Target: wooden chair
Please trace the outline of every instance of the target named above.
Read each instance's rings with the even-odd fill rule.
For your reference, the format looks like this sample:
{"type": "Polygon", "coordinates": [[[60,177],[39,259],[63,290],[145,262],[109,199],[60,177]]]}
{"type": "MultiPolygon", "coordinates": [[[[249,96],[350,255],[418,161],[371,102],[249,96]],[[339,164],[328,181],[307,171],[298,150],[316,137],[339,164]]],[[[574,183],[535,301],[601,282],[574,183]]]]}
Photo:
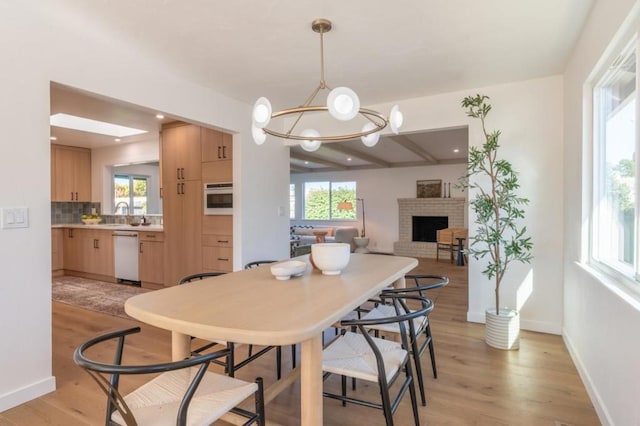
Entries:
{"type": "MultiPolygon", "coordinates": [[[[265,425],[265,416],[262,378],[257,378],[255,383],[247,382],[223,375],[207,371],[210,363],[214,360],[228,356],[229,348],[212,353],[178,361],[151,365],[122,365],[125,337],[140,331],[140,327],[136,327],[108,333],[95,337],[84,343],[75,350],[73,357],[75,363],[84,369],[92,377],[107,396],[107,404],[105,425],[128,425],[209,425],[229,411],[249,419],[245,424],[265,425]],[[117,339],[113,363],[91,360],[85,355],[85,351],[97,345],[117,339]],[[125,396],[121,395],[119,388],[121,376],[152,374],[154,378],[125,396]],[[255,413],[237,407],[240,403],[253,395],[255,399],[255,413]]],[[[101,351],[114,346],[102,345],[101,351]]]]}
{"type": "MultiPolygon", "coordinates": [[[[249,355],[246,359],[240,362],[235,362],[235,342],[216,341],[209,342],[202,346],[191,350],[191,355],[198,355],[211,348],[217,345],[225,346],[229,349],[229,353],[224,362],[217,360],[211,362],[225,366],[226,373],[231,377],[234,377],[236,371],[274,348],[274,346],[268,346],[252,355],[250,350],[249,355]]],[[[183,285],[197,280],[201,280],[205,278],[218,276],[226,274],[223,272],[201,272],[203,273],[193,274],[182,278],[177,285],[183,285]]],[[[281,379],[281,349],[278,345],[277,350],[277,379],[281,379]]]]}
{"type": "MultiPolygon", "coordinates": [[[[426,396],[422,374],[421,357],[427,348],[429,348],[433,377],[437,378],[437,371],[434,346],[430,323],[428,316],[414,318],[414,334],[409,336],[410,350],[414,363],[422,405],[426,406],[426,396]],[[419,343],[420,337],[424,337],[423,343],[419,343]]],[[[405,294],[415,294],[424,299],[426,291],[441,288],[447,285],[449,281],[447,277],[432,275],[405,275],[407,281],[412,280],[415,285],[410,287],[384,290],[383,294],[396,294],[400,295],[405,294]]],[[[394,314],[394,306],[389,304],[379,303],[361,318],[366,319],[374,319],[383,318],[394,314]]],[[[401,333],[397,323],[374,325],[367,328],[375,331],[377,337],[380,332],[396,334],[401,333]]],[[[422,308],[426,307],[423,303],[422,308]]]]}
{"type": "Polygon", "coordinates": [[[460,237],[467,238],[467,228],[451,227],[437,230],[436,235],[437,251],[436,255],[438,263],[440,251],[444,251],[449,252],[450,262],[454,263],[454,253],[457,253],[458,247],[458,242],[456,238],[460,237]]]}
{"type": "Polygon", "coordinates": [[[359,319],[342,321],[343,326],[356,328],[360,332],[345,331],[323,349],[323,368],[325,379],[332,374],[342,375],[342,391],[340,395],[327,392],[322,392],[325,397],[341,400],[344,406],[347,402],[383,410],[387,426],[393,425],[393,415],[403,397],[409,390],[415,424],[419,426],[419,419],[413,372],[411,367],[408,337],[414,334],[413,323],[415,319],[425,317],[433,309],[433,304],[430,300],[407,294],[396,295],[383,292],[380,297],[385,301],[392,302],[394,312],[391,316],[373,319],[359,319]],[[346,384],[347,376],[376,383],[380,386],[381,403],[347,396],[346,384]],[[401,343],[374,337],[369,334],[367,328],[378,325],[390,325],[395,324],[399,327],[401,343]],[[391,398],[390,389],[404,371],[404,379],[395,397],[391,398]],[[421,302],[423,308],[411,312],[406,303],[411,299],[421,302]]]}

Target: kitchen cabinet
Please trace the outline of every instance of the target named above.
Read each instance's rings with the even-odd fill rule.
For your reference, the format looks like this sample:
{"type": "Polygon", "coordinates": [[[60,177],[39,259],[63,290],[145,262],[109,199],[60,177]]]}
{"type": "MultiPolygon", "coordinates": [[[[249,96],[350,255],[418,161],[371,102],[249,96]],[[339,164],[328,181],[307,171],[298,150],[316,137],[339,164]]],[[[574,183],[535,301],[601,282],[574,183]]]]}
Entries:
{"type": "Polygon", "coordinates": [[[156,289],[164,287],[164,234],[161,232],[139,232],[139,254],[138,258],[139,266],[139,277],[143,288],[156,289]]]}
{"type": "Polygon", "coordinates": [[[214,216],[205,216],[203,220],[202,253],[202,264],[205,271],[224,272],[233,272],[233,217],[230,215],[216,215],[214,216]]]}
{"type": "Polygon", "coordinates": [[[203,195],[203,187],[201,169],[201,127],[183,123],[171,123],[164,126],[162,132],[162,159],[161,163],[164,235],[165,242],[164,285],[174,285],[184,276],[202,271],[201,239],[202,235],[203,195]]]}
{"type": "Polygon", "coordinates": [[[201,135],[202,159],[202,179],[205,183],[228,182],[233,182],[232,168],[233,166],[232,158],[233,150],[232,135],[206,128],[201,128],[201,135]]]}
{"type": "Polygon", "coordinates": [[[51,197],[52,201],[68,201],[91,202],[91,153],[89,149],[56,145],[52,145],[51,151],[52,175],[52,192],[51,197]]]}
{"type": "Polygon", "coordinates": [[[64,232],[63,229],[57,228],[52,229],[51,235],[52,257],[51,264],[52,262],[52,272],[53,276],[59,276],[63,275],[63,270],[64,266],[63,259],[64,259],[63,255],[64,251],[63,244],[63,236],[64,232]]]}
{"type": "Polygon", "coordinates": [[[161,139],[162,149],[162,179],[163,189],[173,182],[177,182],[197,180],[201,180],[201,154],[200,127],[191,124],[181,123],[172,123],[163,126],[161,139]]]}
{"type": "Polygon", "coordinates": [[[173,187],[164,187],[163,214],[166,259],[165,264],[165,285],[174,285],[184,276],[202,271],[201,251],[203,204],[203,191],[202,180],[194,181],[175,182],[173,187]]]}
{"type": "Polygon", "coordinates": [[[64,257],[63,255],[65,273],[74,274],[79,272],[82,276],[93,277],[113,281],[114,277],[114,252],[112,232],[107,230],[94,230],[88,229],[66,228],[63,241],[64,257]]]}

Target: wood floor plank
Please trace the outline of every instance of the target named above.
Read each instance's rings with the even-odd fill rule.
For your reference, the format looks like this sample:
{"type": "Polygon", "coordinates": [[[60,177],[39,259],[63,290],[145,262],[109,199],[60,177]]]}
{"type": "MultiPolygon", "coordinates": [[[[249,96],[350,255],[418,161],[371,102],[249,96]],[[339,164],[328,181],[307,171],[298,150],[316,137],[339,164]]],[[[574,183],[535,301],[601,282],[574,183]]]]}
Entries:
{"type": "MultiPolygon", "coordinates": [[[[432,377],[428,354],[423,359],[423,373],[427,395],[427,406],[419,408],[422,425],[554,425],[555,421],[576,425],[600,425],[598,418],[560,336],[522,332],[520,351],[499,351],[484,344],[484,325],[466,322],[467,300],[467,268],[421,258],[415,272],[441,274],[450,277],[450,284],[429,294],[437,304],[430,318],[436,350],[439,378],[432,377]]],[[[103,424],[105,400],[89,376],[72,363],[72,352],[80,343],[103,331],[140,325],[135,321],[98,313],[59,303],[53,303],[53,369],[57,384],[57,391],[0,414],[0,426],[31,425],[92,425],[103,424]]],[[[133,337],[124,358],[130,361],[144,363],[167,361],[170,357],[170,333],[141,324],[142,333],[133,337]]],[[[324,425],[384,425],[384,419],[380,411],[350,404],[343,408],[338,401],[324,399],[324,425]]],[[[300,413],[298,380],[275,398],[267,407],[267,420],[282,425],[298,425],[300,413]]],[[[263,376],[267,387],[275,382],[275,350],[237,372],[237,377],[248,380],[263,376]]],[[[394,417],[398,425],[412,425],[412,416],[408,397],[405,397],[394,417]]],[[[375,400],[379,397],[376,384],[358,382],[357,394],[375,400]]],[[[290,350],[283,350],[284,374],[291,370],[290,350]]],[[[340,388],[339,379],[331,377],[324,385],[335,392],[340,388]]],[[[125,389],[136,387],[136,383],[123,383],[125,389]]],[[[246,356],[245,347],[238,350],[237,356],[246,356]]]]}

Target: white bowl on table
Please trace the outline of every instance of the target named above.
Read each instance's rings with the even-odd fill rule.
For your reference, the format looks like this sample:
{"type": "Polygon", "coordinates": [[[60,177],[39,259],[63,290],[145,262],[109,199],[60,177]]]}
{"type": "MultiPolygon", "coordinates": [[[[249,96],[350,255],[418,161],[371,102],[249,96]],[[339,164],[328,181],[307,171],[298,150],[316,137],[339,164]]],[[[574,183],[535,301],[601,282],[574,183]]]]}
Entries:
{"type": "Polygon", "coordinates": [[[344,243],[319,243],[311,245],[311,255],[313,264],[319,269],[321,270],[323,275],[339,275],[344,268],[348,265],[350,258],[350,254],[351,248],[350,244],[344,243]]]}
{"type": "Polygon", "coordinates": [[[274,264],[270,268],[272,273],[276,279],[281,280],[289,280],[293,276],[298,276],[304,273],[308,263],[299,261],[292,260],[274,264]]]}

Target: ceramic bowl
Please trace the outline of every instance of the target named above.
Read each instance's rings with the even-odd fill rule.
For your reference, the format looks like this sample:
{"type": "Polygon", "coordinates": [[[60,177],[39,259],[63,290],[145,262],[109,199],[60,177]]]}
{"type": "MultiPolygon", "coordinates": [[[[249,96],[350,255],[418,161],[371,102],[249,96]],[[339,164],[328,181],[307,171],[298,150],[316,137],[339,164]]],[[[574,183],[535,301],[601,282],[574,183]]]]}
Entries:
{"type": "Polygon", "coordinates": [[[344,243],[318,243],[311,246],[311,256],[316,267],[321,270],[323,275],[339,275],[344,268],[348,265],[350,258],[350,252],[351,248],[350,244],[344,243]]]}
{"type": "Polygon", "coordinates": [[[286,262],[277,263],[271,266],[271,273],[279,280],[287,280],[291,278],[291,276],[297,276],[303,274],[307,266],[307,262],[295,261],[284,261],[286,262]]]}

